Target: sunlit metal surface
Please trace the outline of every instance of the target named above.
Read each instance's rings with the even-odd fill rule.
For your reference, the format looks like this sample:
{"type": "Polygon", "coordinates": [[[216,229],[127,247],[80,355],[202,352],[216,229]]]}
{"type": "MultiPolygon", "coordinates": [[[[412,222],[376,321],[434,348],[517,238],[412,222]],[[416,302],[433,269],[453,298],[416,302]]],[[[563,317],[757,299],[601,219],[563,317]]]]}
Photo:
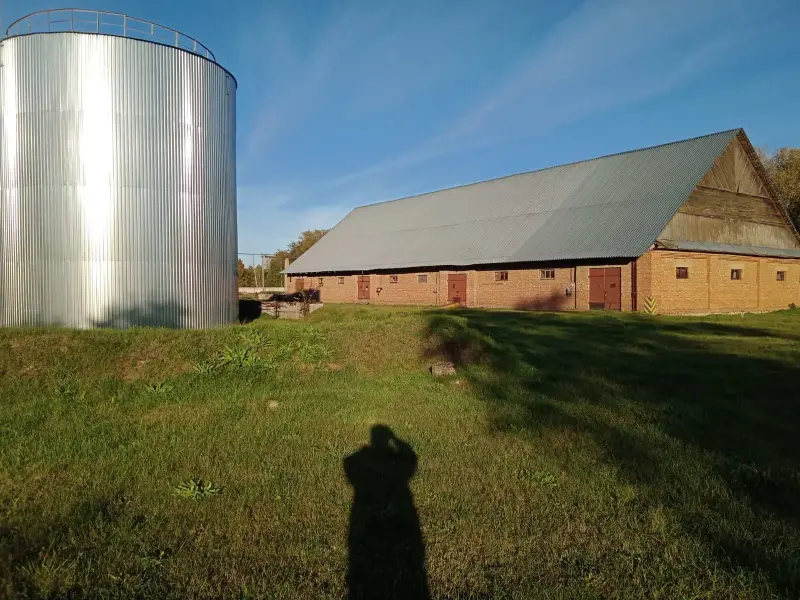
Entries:
{"type": "Polygon", "coordinates": [[[235,144],[235,79],[219,65],[195,54],[163,45],[129,38],[70,32],[22,35],[0,41],[0,263],[0,325],[61,325],[75,327],[149,325],[204,327],[233,321],[237,318],[235,144]]]}

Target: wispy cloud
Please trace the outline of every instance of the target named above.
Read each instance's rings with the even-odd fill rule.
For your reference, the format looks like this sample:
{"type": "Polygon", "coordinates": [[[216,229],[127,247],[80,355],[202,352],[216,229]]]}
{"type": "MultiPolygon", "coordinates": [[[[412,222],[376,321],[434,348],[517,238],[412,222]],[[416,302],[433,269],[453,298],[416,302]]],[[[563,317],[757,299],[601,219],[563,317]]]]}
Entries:
{"type": "Polygon", "coordinates": [[[434,136],[406,152],[333,179],[330,184],[336,187],[404,168],[441,155],[507,141],[511,138],[527,136],[539,130],[579,120],[593,114],[629,105],[667,92],[691,81],[724,60],[729,49],[748,35],[744,28],[750,24],[741,18],[741,1],[725,3],[725,10],[721,11],[719,2],[712,0],[672,0],[668,2],[643,2],[639,0],[586,0],[554,27],[503,83],[434,136]]]}
{"type": "Polygon", "coordinates": [[[412,0],[401,5],[383,3],[338,5],[309,31],[303,30],[297,17],[273,9],[265,15],[263,52],[255,58],[263,65],[264,79],[257,87],[259,101],[244,133],[241,160],[250,181],[271,180],[273,185],[241,187],[242,213],[259,217],[240,220],[242,246],[282,246],[303,228],[330,226],[354,206],[421,191],[408,175],[456,153],[512,146],[551,129],[657,97],[686,86],[742,54],[744,42],[759,43],[765,32],[753,27],[757,12],[747,0],[583,0],[565,15],[562,8],[532,10],[529,3],[465,3],[444,7],[412,0]],[[553,26],[538,25],[539,13],[545,13],[553,26]],[[281,172],[281,159],[296,171],[281,172]]]}

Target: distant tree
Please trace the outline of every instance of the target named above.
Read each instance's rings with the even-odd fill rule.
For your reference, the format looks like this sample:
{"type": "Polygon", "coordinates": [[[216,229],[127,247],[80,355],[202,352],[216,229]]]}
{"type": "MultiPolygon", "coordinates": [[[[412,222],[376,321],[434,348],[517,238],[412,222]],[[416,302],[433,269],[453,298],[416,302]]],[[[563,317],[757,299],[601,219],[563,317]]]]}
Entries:
{"type": "Polygon", "coordinates": [[[770,155],[763,150],[759,150],[759,155],[783,203],[794,222],[796,227],[800,228],[800,148],[782,148],[770,155]]]}
{"type": "Polygon", "coordinates": [[[298,239],[290,243],[288,247],[288,257],[292,262],[295,260],[310,248],[324,236],[327,232],[327,230],[317,229],[305,231],[298,237],[298,239]]]}
{"type": "Polygon", "coordinates": [[[289,244],[287,249],[277,251],[271,260],[266,275],[266,285],[272,287],[278,287],[283,285],[283,281],[282,272],[284,268],[285,260],[288,259],[292,262],[310,248],[324,236],[327,230],[317,229],[302,232],[300,236],[289,244]]]}
{"type": "Polygon", "coordinates": [[[238,259],[237,265],[238,279],[238,287],[254,287],[255,283],[253,267],[245,266],[242,259],[238,259]]]}
{"type": "Polygon", "coordinates": [[[289,255],[288,250],[279,250],[270,261],[266,275],[266,285],[269,287],[279,287],[283,285],[282,271],[284,267],[284,261],[289,255]]]}

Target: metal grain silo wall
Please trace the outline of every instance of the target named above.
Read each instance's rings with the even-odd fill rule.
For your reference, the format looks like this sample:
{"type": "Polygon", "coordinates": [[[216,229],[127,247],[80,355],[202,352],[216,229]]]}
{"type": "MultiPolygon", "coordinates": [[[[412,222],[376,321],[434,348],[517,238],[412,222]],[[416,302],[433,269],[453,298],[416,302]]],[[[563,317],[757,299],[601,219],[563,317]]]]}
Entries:
{"type": "Polygon", "coordinates": [[[0,325],[60,325],[77,327],[147,325],[203,327],[231,322],[237,318],[235,144],[235,79],[218,64],[189,52],[150,42],[115,36],[67,32],[24,35],[0,41],[1,174],[0,179],[0,325]]]}

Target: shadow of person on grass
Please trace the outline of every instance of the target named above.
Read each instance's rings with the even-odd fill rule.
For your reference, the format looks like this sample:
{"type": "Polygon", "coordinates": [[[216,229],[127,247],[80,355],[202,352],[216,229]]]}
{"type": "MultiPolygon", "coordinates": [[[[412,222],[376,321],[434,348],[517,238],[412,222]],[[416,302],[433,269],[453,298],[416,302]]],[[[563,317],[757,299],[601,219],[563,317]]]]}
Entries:
{"type": "Polygon", "coordinates": [[[417,467],[417,457],[410,445],[398,438],[388,426],[379,424],[373,426],[370,433],[370,443],[344,459],[343,464],[345,473],[354,490],[348,539],[349,559],[347,580],[349,600],[388,599],[426,600],[430,598],[425,567],[425,551],[419,520],[409,485],[417,467]]]}

